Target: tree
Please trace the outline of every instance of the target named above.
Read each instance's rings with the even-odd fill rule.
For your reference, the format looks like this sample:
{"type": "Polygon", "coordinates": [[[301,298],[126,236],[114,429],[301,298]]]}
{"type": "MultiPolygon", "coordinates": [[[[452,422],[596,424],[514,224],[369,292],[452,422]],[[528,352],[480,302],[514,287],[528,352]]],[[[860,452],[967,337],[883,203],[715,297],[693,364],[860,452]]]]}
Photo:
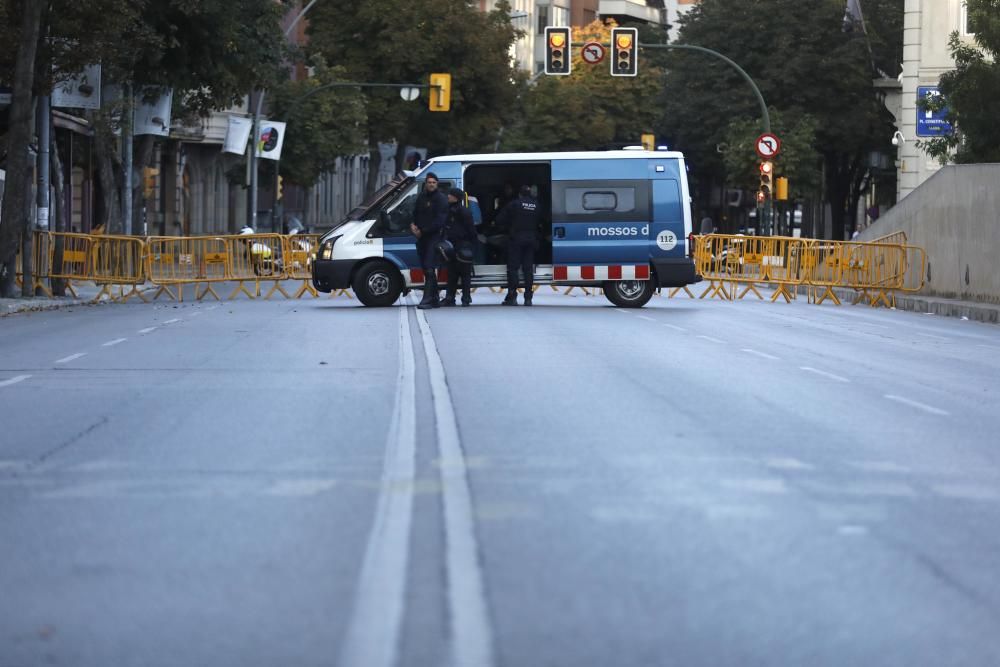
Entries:
{"type": "Polygon", "coordinates": [[[388,83],[426,83],[431,72],[449,72],[453,74],[452,111],[448,113],[427,112],[425,103],[402,103],[397,90],[366,89],[364,93],[368,123],[369,176],[366,190],[374,191],[380,159],[379,142],[395,139],[401,148],[408,142],[423,142],[431,149],[459,150],[467,148],[476,149],[492,141],[514,103],[516,78],[508,54],[516,35],[509,18],[509,4],[502,0],[492,12],[481,12],[466,0],[366,0],[327,0],[315,6],[309,19],[310,49],[343,69],[350,81],[388,83]]]}
{"type": "MultiPolygon", "coordinates": [[[[652,131],[662,113],[658,104],[662,89],[663,72],[651,62],[640,59],[638,75],[634,77],[611,77],[606,59],[597,65],[585,64],[578,50],[574,50],[572,72],[569,76],[541,76],[537,84],[523,92],[523,110],[520,120],[502,140],[506,150],[593,150],[639,143],[641,134],[652,131]]],[[[586,26],[573,29],[573,43],[596,41],[606,44],[611,42],[611,29],[617,24],[598,20],[586,26]]]]}
{"type": "MultiPolygon", "coordinates": [[[[833,238],[844,238],[847,215],[856,208],[869,151],[882,148],[892,134],[891,118],[874,94],[871,81],[876,72],[868,40],[862,32],[843,33],[844,0],[761,0],[751,3],[734,3],[723,0],[703,0],[681,20],[680,41],[714,49],[735,60],[754,78],[768,103],[787,113],[789,125],[796,125],[798,116],[809,115],[817,122],[813,144],[823,160],[826,196],[831,205],[833,238]]],[[[670,93],[663,129],[689,157],[695,171],[704,180],[724,181],[725,165],[717,149],[726,139],[727,129],[734,118],[759,120],[759,110],[750,89],[737,73],[722,62],[699,54],[675,52],[667,79],[670,93]]]]}
{"type": "Polygon", "coordinates": [[[269,92],[273,117],[285,120],[293,130],[286,135],[280,163],[280,174],[291,183],[304,187],[312,186],[324,171],[332,171],[337,157],[354,154],[364,148],[366,135],[364,103],[359,90],[345,87],[334,87],[323,90],[323,86],[346,79],[342,69],[328,67],[320,60],[315,63],[315,75],[303,81],[288,81],[278,85],[269,92]]]}
{"type": "Polygon", "coordinates": [[[953,156],[954,161],[959,163],[1000,162],[1000,126],[997,122],[996,100],[1000,98],[1000,0],[967,0],[967,12],[970,30],[974,33],[973,43],[963,40],[957,32],[950,34],[949,47],[956,64],[955,69],[942,75],[939,88],[942,96],[925,104],[929,107],[947,109],[947,117],[954,129],[951,135],[933,138],[919,144],[930,154],[944,162],[953,156]]]}
{"type": "MultiPolygon", "coordinates": [[[[821,159],[813,144],[817,129],[816,119],[807,114],[794,114],[787,118],[785,113],[771,108],[772,131],[781,137],[782,145],[781,152],[773,160],[776,176],[783,176],[789,179],[791,199],[802,198],[815,194],[820,185],[821,175],[819,166],[821,159]]],[[[756,140],[760,133],[760,123],[752,119],[738,119],[731,122],[727,128],[725,142],[721,145],[724,165],[732,183],[742,189],[755,190],[759,187],[759,169],[760,159],[755,151],[756,140]]]]}

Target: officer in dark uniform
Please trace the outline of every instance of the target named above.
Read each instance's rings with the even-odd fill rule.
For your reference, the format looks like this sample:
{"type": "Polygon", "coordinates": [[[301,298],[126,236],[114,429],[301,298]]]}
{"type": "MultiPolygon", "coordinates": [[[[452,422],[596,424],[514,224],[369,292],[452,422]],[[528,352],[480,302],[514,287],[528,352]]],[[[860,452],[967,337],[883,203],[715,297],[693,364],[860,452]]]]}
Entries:
{"type": "Polygon", "coordinates": [[[532,305],[533,287],[534,256],[538,246],[538,230],[540,218],[540,207],[538,201],[531,194],[531,188],[524,184],[520,189],[518,198],[507,204],[497,217],[498,222],[510,230],[510,240],[508,246],[508,294],[501,304],[506,305],[515,305],[518,285],[518,268],[524,273],[524,305],[528,306],[532,305]]]}
{"type": "Polygon", "coordinates": [[[439,306],[439,291],[436,273],[438,262],[435,252],[435,246],[441,239],[445,228],[448,209],[447,197],[438,189],[438,177],[430,171],[426,176],[425,184],[415,203],[414,221],[411,225],[411,231],[417,238],[417,250],[425,278],[423,297],[418,307],[420,309],[435,308],[439,306]]]}
{"type": "Polygon", "coordinates": [[[459,188],[452,188],[448,195],[449,208],[444,238],[452,244],[454,251],[448,262],[448,280],[446,297],[441,306],[454,306],[459,279],[462,284],[462,306],[471,305],[471,276],[477,238],[477,234],[471,211],[464,205],[466,193],[459,188]]]}

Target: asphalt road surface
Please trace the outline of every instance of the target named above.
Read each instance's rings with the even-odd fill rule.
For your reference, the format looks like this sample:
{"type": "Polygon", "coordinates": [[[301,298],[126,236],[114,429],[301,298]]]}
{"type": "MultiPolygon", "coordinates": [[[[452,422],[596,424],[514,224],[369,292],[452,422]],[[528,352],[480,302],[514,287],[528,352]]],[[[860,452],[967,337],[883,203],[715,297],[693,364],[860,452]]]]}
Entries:
{"type": "Polygon", "coordinates": [[[0,318],[0,667],[136,665],[545,667],[810,665],[1000,665],[1000,327],[870,308],[655,299],[644,310],[615,310],[601,297],[555,295],[545,287],[530,308],[499,308],[500,295],[478,292],[475,306],[422,312],[410,307],[367,309],[348,299],[100,306],[0,318]]]}

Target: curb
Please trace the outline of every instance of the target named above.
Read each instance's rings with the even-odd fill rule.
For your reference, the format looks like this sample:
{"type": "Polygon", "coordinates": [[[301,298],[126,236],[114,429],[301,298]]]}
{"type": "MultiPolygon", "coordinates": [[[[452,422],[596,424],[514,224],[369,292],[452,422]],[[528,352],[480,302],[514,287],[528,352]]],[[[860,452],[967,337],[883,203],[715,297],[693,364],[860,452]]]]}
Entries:
{"type": "MultiPolygon", "coordinates": [[[[113,302],[107,295],[103,295],[99,301],[95,300],[97,293],[92,296],[83,298],[61,297],[33,297],[26,299],[21,298],[5,299],[0,299],[0,318],[20,313],[31,312],[41,312],[77,306],[101,305],[113,302]]],[[[145,292],[156,289],[156,285],[144,284],[138,291],[145,292]]]]}
{"type": "MultiPolygon", "coordinates": [[[[897,293],[895,297],[895,309],[904,311],[958,318],[986,323],[996,324],[1000,323],[1000,305],[924,296],[920,295],[910,295],[897,293]]],[[[834,292],[845,305],[850,305],[858,293],[852,290],[835,287],[834,292]]],[[[796,293],[803,295],[807,293],[807,287],[800,286],[796,293]]]]}

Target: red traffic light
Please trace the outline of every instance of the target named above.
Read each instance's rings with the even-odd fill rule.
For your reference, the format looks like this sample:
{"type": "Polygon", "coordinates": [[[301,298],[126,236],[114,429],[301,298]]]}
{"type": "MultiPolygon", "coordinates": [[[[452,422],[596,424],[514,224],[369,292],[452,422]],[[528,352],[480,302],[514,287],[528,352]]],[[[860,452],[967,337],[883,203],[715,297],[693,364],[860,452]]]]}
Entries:
{"type": "Polygon", "coordinates": [[[773,173],[773,163],[770,161],[765,161],[760,163],[759,167],[761,174],[766,176],[773,173]]]}

